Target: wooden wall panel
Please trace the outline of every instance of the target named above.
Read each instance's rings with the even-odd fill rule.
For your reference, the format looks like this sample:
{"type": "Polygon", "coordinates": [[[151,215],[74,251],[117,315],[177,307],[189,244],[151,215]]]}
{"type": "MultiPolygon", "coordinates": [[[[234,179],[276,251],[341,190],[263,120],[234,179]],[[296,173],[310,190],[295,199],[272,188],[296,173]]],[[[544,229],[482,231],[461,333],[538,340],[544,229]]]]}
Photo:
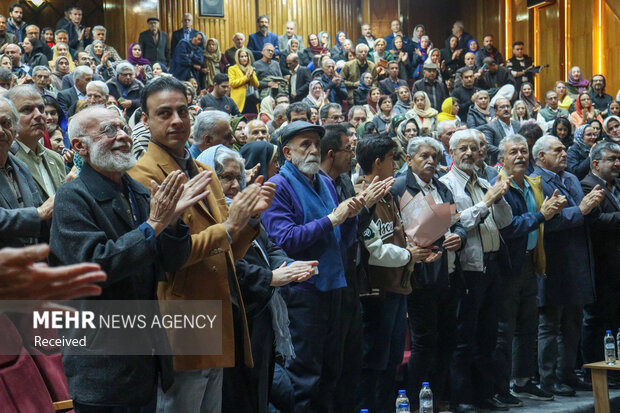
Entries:
{"type": "Polygon", "coordinates": [[[525,44],[525,48],[526,54],[531,55],[533,52],[533,44],[530,39],[529,12],[527,8],[527,0],[512,0],[511,10],[512,18],[512,24],[511,38],[502,50],[506,54],[505,56],[506,60],[512,56],[512,43],[516,41],[523,41],[525,44]]]}
{"type": "Polygon", "coordinates": [[[224,49],[232,46],[232,36],[237,32],[248,34],[256,32],[256,17],[261,14],[267,14],[270,18],[270,31],[279,35],[283,33],[286,22],[292,20],[297,22],[297,32],[304,37],[304,44],[309,33],[317,33],[322,30],[329,30],[333,45],[335,34],[340,30],[344,30],[349,36],[355,39],[359,36],[357,0],[294,0],[290,3],[278,0],[225,0],[225,16],[221,18],[199,16],[199,7],[196,0],[159,0],[162,29],[171,32],[181,27],[182,14],[188,12],[194,14],[194,27],[204,32],[207,37],[216,37],[224,49]]]}
{"type": "Polygon", "coordinates": [[[371,8],[371,13],[370,20],[373,33],[377,38],[381,37],[383,38],[392,33],[390,25],[392,20],[399,17],[399,4],[398,0],[381,0],[381,6],[376,8],[376,6],[371,8]]]}
{"type": "Polygon", "coordinates": [[[567,0],[569,21],[568,40],[568,65],[566,73],[562,73],[562,78],[566,80],[568,70],[573,66],[580,66],[581,70],[585,77],[590,77],[593,70],[592,64],[593,36],[593,2],[582,0],[567,0]]]}
{"type": "MultiPolygon", "coordinates": [[[[435,47],[441,48],[445,47],[445,41],[450,34],[453,23],[463,17],[458,6],[454,1],[448,0],[436,0],[432,2],[421,2],[423,1],[410,2],[410,7],[409,12],[415,21],[410,21],[408,33],[409,36],[417,24],[423,24],[435,47]]],[[[466,31],[471,32],[470,28],[466,25],[466,31]]]]}
{"type": "Polygon", "coordinates": [[[606,0],[603,10],[603,22],[604,26],[602,44],[604,60],[603,59],[604,67],[603,74],[605,75],[607,83],[606,92],[615,98],[620,86],[620,72],[618,69],[620,66],[620,0],[606,0]]]}
{"type": "Polygon", "coordinates": [[[550,65],[538,75],[537,88],[539,99],[548,90],[552,89],[556,81],[564,76],[561,71],[562,59],[561,54],[558,49],[558,45],[562,45],[559,5],[557,2],[553,4],[537,9],[539,26],[538,37],[538,55],[535,60],[535,64],[546,64],[550,65]]]}

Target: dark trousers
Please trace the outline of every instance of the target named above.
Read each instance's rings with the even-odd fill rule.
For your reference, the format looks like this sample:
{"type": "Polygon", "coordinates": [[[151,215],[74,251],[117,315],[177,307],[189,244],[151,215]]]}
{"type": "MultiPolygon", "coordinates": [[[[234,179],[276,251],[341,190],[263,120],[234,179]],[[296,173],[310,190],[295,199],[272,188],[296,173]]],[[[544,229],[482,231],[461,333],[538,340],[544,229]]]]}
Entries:
{"type": "Polygon", "coordinates": [[[372,413],[390,412],[394,410],[396,369],[397,365],[402,361],[406,336],[407,323],[406,318],[407,304],[405,295],[387,292],[383,296],[362,298],[363,350],[362,376],[358,389],[357,409],[366,408],[372,413]]]}
{"type": "MultiPolygon", "coordinates": [[[[577,355],[582,317],[582,306],[544,306],[539,308],[538,343],[538,362],[541,384],[548,385],[555,383],[561,383],[573,376],[577,355]]],[[[602,336],[599,343],[602,347],[602,336]]]]}
{"type": "MultiPolygon", "coordinates": [[[[275,366],[274,339],[271,311],[266,308],[254,317],[248,320],[249,326],[254,367],[250,369],[245,364],[241,352],[236,352],[236,360],[235,367],[223,369],[222,398],[222,412],[267,413],[269,404],[269,395],[275,366]]],[[[243,340],[240,338],[235,337],[236,340],[243,340]]]]}
{"type": "Polygon", "coordinates": [[[451,401],[455,404],[471,404],[488,398],[493,395],[493,382],[494,378],[493,363],[493,352],[496,346],[497,334],[498,313],[501,283],[499,278],[500,270],[499,262],[496,256],[488,260],[486,264],[486,272],[464,271],[466,290],[464,295],[459,299],[457,311],[456,347],[452,359],[451,382],[451,401]]]}
{"type": "Polygon", "coordinates": [[[407,393],[411,406],[417,406],[422,382],[429,381],[435,400],[448,400],[449,395],[448,384],[451,357],[454,350],[454,333],[456,326],[457,293],[454,288],[429,288],[427,289],[414,289],[407,299],[409,328],[411,333],[411,353],[408,364],[408,386],[407,393]]]}
{"type": "Polygon", "coordinates": [[[155,413],[157,405],[157,392],[155,387],[153,392],[153,396],[147,404],[143,406],[98,406],[82,404],[75,401],[73,403],[75,413],[155,413]]]}
{"type": "Polygon", "coordinates": [[[528,378],[534,376],[536,372],[536,347],[538,320],[537,293],[537,279],[534,271],[533,254],[529,252],[525,257],[520,274],[513,274],[506,271],[500,277],[504,298],[500,304],[497,343],[495,350],[496,376],[496,393],[509,393],[511,377],[520,378],[528,378]]]}
{"type": "Polygon", "coordinates": [[[341,289],[324,292],[291,287],[280,290],[287,304],[290,322],[290,330],[296,357],[286,362],[286,369],[293,385],[295,396],[295,412],[328,412],[333,406],[336,382],[340,375],[341,340],[340,325],[341,298],[342,294],[341,289]]]}
{"type": "Polygon", "coordinates": [[[620,286],[614,286],[604,282],[597,282],[596,287],[596,302],[585,306],[583,312],[582,337],[582,355],[584,363],[590,363],[604,360],[604,355],[602,341],[606,330],[612,330],[614,337],[617,332],[617,328],[620,327],[620,286]]]}
{"type": "Polygon", "coordinates": [[[347,280],[348,286],[342,290],[342,304],[340,317],[342,340],[341,357],[342,363],[341,370],[341,374],[336,387],[336,397],[334,401],[334,411],[341,413],[353,412],[356,411],[356,402],[355,397],[357,386],[360,380],[362,360],[362,331],[361,308],[358,290],[353,282],[347,280]]]}

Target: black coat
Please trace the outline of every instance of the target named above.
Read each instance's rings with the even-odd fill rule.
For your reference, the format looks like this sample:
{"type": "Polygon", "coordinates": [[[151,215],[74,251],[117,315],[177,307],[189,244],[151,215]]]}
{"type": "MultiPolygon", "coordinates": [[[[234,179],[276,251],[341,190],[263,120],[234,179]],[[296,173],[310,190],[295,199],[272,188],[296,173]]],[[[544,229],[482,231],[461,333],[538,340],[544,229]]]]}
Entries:
{"type": "MultiPolygon", "coordinates": [[[[171,54],[173,54],[176,47],[181,40],[184,39],[184,29],[182,28],[173,32],[170,46],[171,54]]],[[[197,35],[199,31],[192,28],[190,31],[190,40],[197,35]]],[[[205,41],[205,37],[203,33],[202,40],[200,45],[204,50],[205,41]]]]}
{"type": "MultiPolygon", "coordinates": [[[[618,276],[618,265],[620,262],[620,205],[605,186],[605,196],[603,200],[595,210],[598,214],[597,218],[593,221],[590,227],[592,238],[593,251],[595,266],[595,273],[597,288],[608,286],[613,286],[617,289],[620,284],[620,276],[618,276]]],[[[581,182],[582,189],[586,195],[598,184],[604,187],[600,179],[590,172],[581,182]]],[[[616,178],[615,183],[616,189],[620,189],[620,180],[616,178]]]]}
{"type": "MultiPolygon", "coordinates": [[[[311,73],[309,69],[300,65],[298,68],[296,75],[296,90],[295,97],[291,102],[299,102],[303,100],[307,96],[309,92],[309,85],[312,80],[311,73]]],[[[290,86],[289,88],[289,94],[290,92],[290,86]]]]}
{"type": "Polygon", "coordinates": [[[63,91],[58,92],[57,96],[57,100],[62,109],[67,116],[67,117],[71,117],[74,113],[76,104],[78,100],[78,96],[74,86],[70,88],[62,90],[63,91]]]}
{"type": "Polygon", "coordinates": [[[147,30],[139,34],[139,43],[141,46],[143,53],[143,57],[149,60],[153,64],[157,62],[162,62],[167,65],[170,57],[169,39],[168,34],[160,30],[159,31],[159,40],[157,44],[154,43],[154,40],[150,30],[147,30]]]}
{"type": "Polygon", "coordinates": [[[574,142],[567,150],[567,165],[566,170],[570,172],[576,176],[580,180],[586,177],[590,171],[590,164],[589,149],[586,149],[574,142]]]}
{"type": "MultiPolygon", "coordinates": [[[[416,263],[414,269],[412,282],[414,288],[445,288],[449,286],[451,281],[448,272],[448,256],[447,252],[443,250],[442,243],[445,241],[443,236],[433,244],[439,247],[439,250],[444,251],[440,260],[430,264],[422,263],[416,263]]],[[[406,174],[398,177],[392,189],[392,193],[398,207],[400,208],[399,201],[406,191],[410,193],[414,198],[421,190],[411,170],[408,167],[406,174]]],[[[452,193],[447,186],[434,177],[432,183],[436,188],[442,200],[447,203],[455,203],[452,193]]],[[[463,248],[467,239],[467,233],[460,222],[456,222],[450,229],[451,233],[459,235],[461,239],[461,248],[463,248]]],[[[459,274],[460,279],[460,266],[458,258],[455,261],[456,266],[455,273],[459,274]]]]}
{"type": "MultiPolygon", "coordinates": [[[[109,277],[102,285],[103,292],[92,300],[155,300],[157,282],[166,278],[164,272],[174,272],[182,266],[190,255],[191,241],[188,228],[180,220],[175,230],[168,228],[157,236],[139,223],[145,222],[149,214],[150,191],[127,175],[123,175],[123,183],[134,196],[136,223],[132,223],[122,202],[120,186],[101,175],[85,163],[78,178],[60,187],[57,193],[50,240],[52,265],[64,265],[85,262],[98,263],[109,277]]],[[[172,383],[172,360],[170,356],[66,356],[62,359],[72,399],[85,404],[126,406],[144,404],[152,398],[159,369],[162,374],[162,385],[165,391],[172,383]]],[[[167,339],[164,332],[151,334],[155,345],[167,346],[167,339]]],[[[136,340],[146,339],[137,335],[136,340]]],[[[98,341],[102,333],[96,333],[98,341]]]]}

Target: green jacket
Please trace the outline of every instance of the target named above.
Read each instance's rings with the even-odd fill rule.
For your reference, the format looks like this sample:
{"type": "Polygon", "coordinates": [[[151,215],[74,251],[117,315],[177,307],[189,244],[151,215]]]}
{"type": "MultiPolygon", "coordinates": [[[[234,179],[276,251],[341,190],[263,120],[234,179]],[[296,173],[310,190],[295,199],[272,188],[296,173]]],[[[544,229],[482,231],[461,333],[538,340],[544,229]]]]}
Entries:
{"type": "Polygon", "coordinates": [[[11,152],[28,166],[35,183],[43,201],[52,196],[55,192],[64,182],[66,176],[66,172],[64,162],[61,156],[57,153],[44,147],[39,142],[36,154],[16,139],[11,146],[11,152]],[[49,174],[54,188],[54,193],[49,193],[47,189],[39,168],[38,162],[42,162],[49,174]]]}

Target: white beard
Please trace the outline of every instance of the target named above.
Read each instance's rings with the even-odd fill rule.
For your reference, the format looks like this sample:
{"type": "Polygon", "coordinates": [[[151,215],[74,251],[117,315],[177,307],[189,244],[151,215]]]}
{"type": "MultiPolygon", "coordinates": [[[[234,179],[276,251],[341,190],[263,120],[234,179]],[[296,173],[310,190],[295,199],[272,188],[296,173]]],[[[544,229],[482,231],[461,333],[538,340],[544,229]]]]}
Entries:
{"type": "MultiPolygon", "coordinates": [[[[89,141],[89,156],[91,164],[101,170],[109,172],[125,172],[135,166],[137,161],[136,160],[131,153],[114,153],[110,150],[105,152],[100,142],[95,142],[89,141]]],[[[117,148],[120,145],[116,145],[117,148]]]]}
{"type": "Polygon", "coordinates": [[[314,175],[318,173],[320,168],[320,161],[318,157],[314,155],[309,155],[308,157],[304,158],[293,155],[291,161],[303,174],[308,175],[314,175]]]}

